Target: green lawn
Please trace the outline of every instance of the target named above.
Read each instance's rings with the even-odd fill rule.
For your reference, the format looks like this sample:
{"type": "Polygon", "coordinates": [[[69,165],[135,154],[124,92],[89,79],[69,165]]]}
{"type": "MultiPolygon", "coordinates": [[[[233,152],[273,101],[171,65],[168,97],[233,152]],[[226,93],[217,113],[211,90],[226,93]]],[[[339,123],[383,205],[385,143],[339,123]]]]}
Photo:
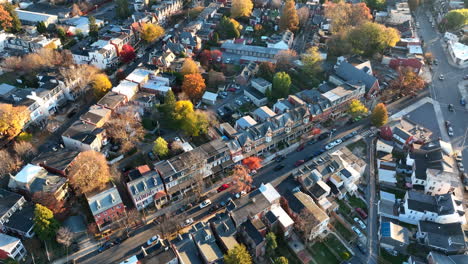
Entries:
{"type": "Polygon", "coordinates": [[[351,254],[341,242],[337,239],[335,235],[331,234],[329,234],[326,238],[325,243],[329,248],[331,250],[338,254],[342,257],[342,260],[346,260],[350,258],[351,256],[351,254]],[[348,254],[346,255],[350,256],[346,259],[344,259],[344,254],[348,254]]]}
{"type": "Polygon", "coordinates": [[[287,258],[290,264],[301,264],[301,262],[296,255],[288,245],[286,241],[279,235],[277,235],[277,242],[278,246],[276,249],[276,253],[277,257],[283,256],[287,258]]]}
{"type": "Polygon", "coordinates": [[[366,212],[367,210],[367,206],[365,202],[361,199],[355,196],[349,196],[348,199],[350,205],[354,208],[358,207],[364,209],[366,212]]]}
{"type": "Polygon", "coordinates": [[[338,221],[335,221],[333,224],[333,225],[337,231],[337,232],[341,234],[341,236],[349,242],[350,241],[354,238],[354,233],[346,228],[345,226],[338,221]]]}
{"type": "Polygon", "coordinates": [[[0,83],[4,83],[12,85],[18,87],[24,87],[24,85],[17,83],[16,79],[18,78],[19,80],[19,76],[17,73],[11,72],[5,72],[1,75],[0,76],[0,83]]]}
{"type": "Polygon", "coordinates": [[[307,248],[309,249],[309,250],[316,263],[323,264],[336,264],[340,263],[340,262],[325,244],[321,242],[317,242],[307,248]]]}
{"type": "Polygon", "coordinates": [[[337,204],[339,205],[339,209],[338,209],[342,215],[347,215],[351,213],[351,209],[347,206],[343,200],[336,200],[337,204]]]}
{"type": "Polygon", "coordinates": [[[385,250],[384,249],[380,249],[380,254],[378,259],[378,263],[385,264],[400,264],[408,260],[408,256],[400,254],[399,254],[396,256],[394,256],[390,254],[385,250]]]}

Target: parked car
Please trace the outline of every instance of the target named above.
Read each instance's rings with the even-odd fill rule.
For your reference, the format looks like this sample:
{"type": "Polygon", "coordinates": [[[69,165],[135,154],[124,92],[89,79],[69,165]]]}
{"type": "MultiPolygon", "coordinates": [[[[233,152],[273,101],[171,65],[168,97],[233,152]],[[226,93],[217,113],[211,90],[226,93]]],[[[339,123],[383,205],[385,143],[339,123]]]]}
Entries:
{"type": "Polygon", "coordinates": [[[187,219],[183,222],[182,227],[186,227],[190,225],[194,222],[193,218],[189,218],[187,219]]]}
{"type": "Polygon", "coordinates": [[[303,160],[299,160],[295,162],[294,166],[297,167],[303,164],[304,164],[305,161],[303,160]]]}
{"type": "Polygon", "coordinates": [[[468,80],[468,75],[465,75],[463,79],[466,80],[468,80]]]}
{"type": "Polygon", "coordinates": [[[358,243],[357,246],[360,251],[364,254],[368,253],[367,252],[367,249],[365,247],[362,243],[358,243]]]}
{"type": "Polygon", "coordinates": [[[209,212],[212,213],[218,210],[219,208],[220,210],[220,205],[216,204],[214,205],[209,208],[209,212]]]}
{"type": "Polygon", "coordinates": [[[364,219],[366,219],[368,216],[366,212],[362,209],[360,208],[356,208],[355,211],[364,219]]]}
{"type": "Polygon", "coordinates": [[[464,166],[462,162],[460,162],[459,161],[458,166],[459,171],[463,173],[465,170],[464,171],[464,166]]]}
{"type": "MultiPolygon", "coordinates": [[[[439,80],[444,80],[445,78],[443,74],[440,74],[439,76],[439,80]]],[[[436,63],[435,65],[437,65],[436,63]]]]}
{"type": "Polygon", "coordinates": [[[278,171],[284,168],[286,166],[282,164],[277,165],[275,168],[274,166],[274,171],[278,171]]]}
{"type": "Polygon", "coordinates": [[[354,220],[358,225],[359,223],[359,225],[363,230],[366,229],[366,226],[362,220],[361,220],[357,217],[355,217],[354,220]]]}
{"type": "Polygon", "coordinates": [[[149,246],[158,242],[160,238],[159,235],[156,235],[152,237],[145,243],[149,246]]]}
{"type": "Polygon", "coordinates": [[[448,109],[450,112],[454,112],[454,108],[453,104],[449,104],[448,107],[448,109]]]}
{"type": "Polygon", "coordinates": [[[98,252],[100,253],[113,246],[114,245],[111,241],[107,241],[100,246],[102,247],[99,247],[98,252]]]}
{"type": "Polygon", "coordinates": [[[336,146],[342,143],[344,141],[342,139],[338,139],[334,141],[335,146],[336,146]]]}
{"type": "Polygon", "coordinates": [[[461,98],[460,99],[460,104],[463,106],[467,105],[466,104],[465,98],[463,97],[461,98]]]}
{"type": "Polygon", "coordinates": [[[355,226],[352,226],[352,230],[357,234],[359,238],[363,237],[363,235],[361,231],[355,226]]]}
{"type": "Polygon", "coordinates": [[[200,203],[199,207],[202,208],[204,208],[211,204],[211,200],[207,199],[205,200],[201,203],[200,203]]]}
{"type": "Polygon", "coordinates": [[[277,156],[275,159],[275,162],[280,162],[286,158],[282,155],[279,155],[281,156],[277,156]]]}
{"type": "Polygon", "coordinates": [[[229,188],[230,186],[230,184],[224,184],[220,186],[217,190],[217,192],[221,192],[229,188]]]}
{"type": "Polygon", "coordinates": [[[330,143],[325,146],[326,151],[327,150],[329,150],[333,148],[334,146],[335,148],[335,143],[333,142],[330,143]]]}
{"type": "Polygon", "coordinates": [[[445,125],[447,130],[447,132],[449,136],[453,136],[454,135],[452,126],[450,122],[451,121],[445,121],[445,125]]]}
{"type": "Polygon", "coordinates": [[[148,151],[148,156],[150,160],[156,160],[156,157],[154,153],[152,152],[154,151],[150,151],[149,153],[148,151]]]}
{"type": "Polygon", "coordinates": [[[318,138],[320,140],[321,140],[325,139],[329,137],[331,133],[330,132],[326,132],[321,134],[320,134],[318,138]]]}
{"type": "Polygon", "coordinates": [[[302,151],[304,149],[304,145],[302,144],[295,150],[298,152],[302,151]]]}

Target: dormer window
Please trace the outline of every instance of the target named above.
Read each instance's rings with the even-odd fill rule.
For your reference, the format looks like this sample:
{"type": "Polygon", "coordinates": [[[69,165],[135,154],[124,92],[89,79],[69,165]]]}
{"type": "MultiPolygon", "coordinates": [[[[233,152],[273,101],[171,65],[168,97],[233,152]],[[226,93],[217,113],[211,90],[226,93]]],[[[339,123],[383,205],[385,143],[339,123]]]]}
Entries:
{"type": "Polygon", "coordinates": [[[250,152],[251,151],[251,147],[250,146],[246,146],[245,148],[245,152],[250,152]]]}
{"type": "Polygon", "coordinates": [[[304,124],[307,124],[309,122],[309,118],[304,118],[303,121],[304,124]]]}
{"type": "Polygon", "coordinates": [[[267,142],[271,142],[272,140],[272,139],[271,135],[267,135],[269,136],[266,136],[265,141],[267,142]]]}
{"type": "Polygon", "coordinates": [[[286,127],[285,129],[286,133],[289,133],[291,131],[291,127],[286,127]]]}
{"type": "Polygon", "coordinates": [[[112,203],[115,203],[116,201],[115,197],[112,193],[111,196],[110,194],[112,203]]]}

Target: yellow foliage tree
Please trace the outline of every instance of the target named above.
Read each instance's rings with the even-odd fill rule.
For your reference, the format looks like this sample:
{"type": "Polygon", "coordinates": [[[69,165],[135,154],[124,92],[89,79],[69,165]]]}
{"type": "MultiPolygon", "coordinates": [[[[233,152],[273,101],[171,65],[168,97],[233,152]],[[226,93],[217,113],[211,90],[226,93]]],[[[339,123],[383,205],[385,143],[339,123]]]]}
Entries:
{"type": "Polygon", "coordinates": [[[361,101],[357,100],[358,99],[354,99],[350,102],[348,112],[352,117],[358,117],[358,116],[366,114],[368,111],[367,107],[364,106],[361,101]]]}
{"type": "Polygon", "coordinates": [[[165,34],[164,28],[160,27],[162,26],[152,24],[150,23],[143,23],[141,27],[141,38],[145,40],[147,42],[152,42],[154,41],[165,34]]]}
{"type": "Polygon", "coordinates": [[[280,30],[284,30],[288,29],[292,31],[296,31],[298,29],[299,25],[299,17],[297,13],[297,11],[295,7],[295,2],[292,0],[287,0],[285,4],[282,11],[282,14],[280,18],[280,30]]]}
{"type": "Polygon", "coordinates": [[[193,136],[197,136],[203,133],[207,133],[208,129],[209,123],[208,117],[205,112],[199,111],[195,111],[191,102],[187,100],[182,100],[177,102],[176,102],[174,110],[173,115],[174,120],[178,123],[178,127],[179,127],[188,135],[193,136]]]}
{"type": "Polygon", "coordinates": [[[16,107],[10,104],[0,104],[0,135],[9,137],[13,137],[19,134],[24,125],[29,118],[29,112],[25,106],[18,106],[16,107]]]}
{"type": "Polygon", "coordinates": [[[199,74],[199,68],[197,64],[190,58],[186,58],[181,68],[180,73],[185,76],[185,75],[190,74],[199,74]]]}
{"type": "Polygon", "coordinates": [[[201,98],[205,90],[206,86],[205,81],[201,75],[202,74],[196,73],[194,74],[189,74],[185,75],[184,80],[182,86],[182,91],[187,95],[193,100],[197,100],[201,98]]]}
{"type": "Polygon", "coordinates": [[[79,194],[84,194],[92,191],[101,190],[105,188],[107,184],[110,180],[110,169],[106,159],[104,155],[98,152],[94,151],[86,151],[82,152],[72,164],[69,170],[69,175],[70,183],[74,190],[79,194]]]}
{"type": "Polygon", "coordinates": [[[253,4],[251,0],[233,0],[232,3],[231,11],[231,15],[233,18],[242,17],[246,17],[251,15],[253,7],[253,4]]]}
{"type": "Polygon", "coordinates": [[[107,93],[112,87],[112,84],[106,74],[100,73],[101,74],[97,74],[93,77],[92,84],[93,89],[96,96],[97,97],[101,97],[107,93]]]}

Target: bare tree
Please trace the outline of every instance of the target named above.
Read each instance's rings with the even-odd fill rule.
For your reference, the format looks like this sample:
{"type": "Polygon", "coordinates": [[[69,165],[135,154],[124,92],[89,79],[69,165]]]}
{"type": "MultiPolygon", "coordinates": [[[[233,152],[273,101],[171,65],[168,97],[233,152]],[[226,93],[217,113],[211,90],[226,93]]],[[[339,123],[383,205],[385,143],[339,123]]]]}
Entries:
{"type": "Polygon", "coordinates": [[[232,174],[234,183],[235,183],[233,187],[234,187],[233,191],[236,192],[240,192],[244,191],[246,192],[250,191],[253,180],[249,173],[247,168],[241,165],[236,165],[233,167],[232,174]]]}
{"type": "Polygon", "coordinates": [[[276,69],[279,71],[286,71],[290,70],[293,66],[293,62],[298,58],[297,53],[293,50],[283,50],[279,52],[275,56],[276,62],[277,60],[276,69]]]}
{"type": "Polygon", "coordinates": [[[36,151],[35,147],[33,147],[31,143],[26,141],[18,141],[20,142],[15,142],[13,148],[17,155],[25,161],[25,162],[29,162],[31,158],[35,155],[36,151]]]}
{"type": "Polygon", "coordinates": [[[137,113],[132,109],[127,109],[124,111],[120,111],[117,113],[113,114],[112,118],[105,125],[107,136],[115,141],[121,145],[121,152],[127,152],[135,147],[135,142],[137,142],[143,138],[145,133],[144,129],[140,121],[136,117],[133,113],[137,113]]]}
{"type": "Polygon", "coordinates": [[[20,161],[16,155],[12,155],[11,153],[4,149],[0,151],[0,164],[1,162],[0,169],[0,176],[7,175],[5,174],[11,173],[16,170],[21,166],[21,162],[20,161]]]}
{"type": "Polygon", "coordinates": [[[159,223],[157,223],[156,228],[159,233],[160,233],[162,238],[165,239],[169,237],[172,233],[176,232],[180,229],[181,225],[180,225],[179,221],[182,221],[180,215],[177,215],[165,214],[159,219],[159,223]]]}
{"type": "Polygon", "coordinates": [[[199,152],[193,151],[191,151],[187,153],[186,161],[188,165],[192,167],[189,169],[193,172],[192,177],[192,189],[193,191],[197,196],[199,198],[202,196],[203,190],[205,186],[204,181],[204,173],[205,169],[206,161],[205,157],[199,152]]]}
{"type": "Polygon", "coordinates": [[[303,26],[305,25],[309,17],[310,11],[308,7],[307,6],[303,6],[305,7],[302,7],[297,10],[297,14],[299,18],[300,25],[303,26]]]}
{"type": "Polygon", "coordinates": [[[270,2],[270,6],[275,9],[279,9],[280,8],[282,4],[282,0],[273,0],[270,2]]]}
{"type": "Polygon", "coordinates": [[[60,215],[64,213],[66,209],[64,200],[57,200],[53,194],[52,193],[44,192],[40,191],[33,194],[32,199],[34,203],[40,204],[48,208],[59,218],[61,218],[61,217],[57,215],[60,215]]]}
{"type": "Polygon", "coordinates": [[[99,69],[91,65],[83,64],[78,65],[72,65],[68,67],[63,67],[59,69],[60,74],[61,74],[65,81],[65,85],[69,86],[74,93],[81,95],[90,90],[91,88],[89,85],[93,79],[95,74],[99,73],[99,69]]]}
{"type": "Polygon", "coordinates": [[[140,213],[136,208],[129,210],[126,213],[126,217],[119,222],[126,228],[126,232],[128,236],[130,228],[141,223],[142,221],[142,217],[140,213]]]}
{"type": "Polygon", "coordinates": [[[299,230],[304,240],[308,241],[310,237],[312,229],[321,223],[319,223],[316,218],[312,215],[308,209],[304,208],[299,215],[299,216],[294,219],[295,221],[295,226],[297,230],[299,230]]]}
{"type": "Polygon", "coordinates": [[[67,247],[68,247],[71,245],[73,238],[73,234],[69,228],[65,227],[60,227],[57,232],[56,241],[61,244],[67,247]]]}

